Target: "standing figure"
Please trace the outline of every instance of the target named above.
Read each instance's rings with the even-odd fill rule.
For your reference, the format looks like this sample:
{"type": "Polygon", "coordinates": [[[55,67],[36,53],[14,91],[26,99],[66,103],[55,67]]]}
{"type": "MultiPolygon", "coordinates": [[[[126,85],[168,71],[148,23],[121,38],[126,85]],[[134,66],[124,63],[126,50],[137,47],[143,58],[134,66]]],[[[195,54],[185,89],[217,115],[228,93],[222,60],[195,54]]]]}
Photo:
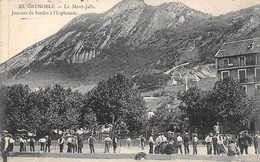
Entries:
{"type": "Polygon", "coordinates": [[[242,149],[241,154],[243,154],[244,153],[244,149],[245,150],[245,154],[248,154],[248,146],[251,145],[251,139],[248,134],[248,131],[246,130],[245,129],[244,134],[242,137],[241,141],[242,149]]]}
{"type": "Polygon", "coordinates": [[[65,140],[63,136],[59,138],[58,141],[59,146],[60,150],[60,154],[61,153],[63,152],[64,142],[65,140]]]}
{"type": "Polygon", "coordinates": [[[155,143],[153,139],[153,134],[151,134],[151,136],[149,138],[149,145],[150,149],[149,150],[149,154],[153,154],[153,144],[155,143]]]}
{"type": "Polygon", "coordinates": [[[182,138],[178,132],[177,137],[177,154],[179,149],[181,154],[182,154],[182,138]]]}
{"type": "Polygon", "coordinates": [[[73,153],[77,152],[77,137],[75,136],[72,137],[72,142],[71,146],[72,150],[73,153]]]}
{"type": "Polygon", "coordinates": [[[90,137],[88,139],[90,149],[90,153],[95,153],[94,144],[95,139],[96,140],[91,134],[90,137]]]}
{"type": "Polygon", "coordinates": [[[67,149],[67,153],[71,153],[72,151],[72,139],[70,135],[68,135],[67,142],[68,148],[67,149]]]}
{"type": "Polygon", "coordinates": [[[185,154],[189,154],[189,143],[190,139],[187,132],[186,134],[185,132],[185,134],[183,139],[184,147],[185,154]]]}
{"type": "Polygon", "coordinates": [[[219,154],[218,145],[217,140],[218,142],[218,133],[214,134],[214,136],[212,138],[213,145],[213,149],[214,155],[215,155],[219,154]]]}
{"type": "Polygon", "coordinates": [[[109,153],[109,148],[112,141],[110,137],[109,136],[108,134],[104,140],[105,142],[105,153],[109,153]]]}
{"type": "Polygon", "coordinates": [[[129,150],[130,147],[131,149],[131,142],[132,142],[130,137],[129,136],[126,140],[126,142],[129,150]]]}
{"type": "Polygon", "coordinates": [[[259,147],[260,143],[260,138],[259,133],[257,130],[253,138],[255,151],[255,154],[260,154],[260,145],[259,147]]]}
{"type": "Polygon", "coordinates": [[[194,134],[192,139],[193,147],[193,154],[198,154],[197,151],[198,139],[196,134],[194,134]]]}
{"type": "Polygon", "coordinates": [[[112,144],[114,153],[116,153],[117,145],[118,141],[117,140],[117,135],[114,135],[113,139],[112,140],[112,144]]]}
{"type": "Polygon", "coordinates": [[[211,132],[205,139],[205,140],[207,147],[207,154],[210,155],[212,154],[212,138],[213,134],[211,132]]]}
{"type": "Polygon", "coordinates": [[[51,140],[49,137],[49,136],[44,137],[46,138],[46,142],[45,151],[46,153],[47,149],[48,147],[48,152],[50,152],[51,140]]]}
{"type": "Polygon", "coordinates": [[[82,153],[83,143],[83,137],[81,136],[79,136],[77,141],[78,143],[78,153],[82,153]]]}
{"type": "Polygon", "coordinates": [[[2,131],[1,146],[1,150],[3,162],[7,162],[7,159],[8,149],[10,137],[7,135],[8,131],[4,130],[2,131]]]}
{"type": "Polygon", "coordinates": [[[24,139],[22,135],[19,139],[20,151],[20,152],[24,151],[24,139]]]}
{"type": "Polygon", "coordinates": [[[141,149],[144,150],[145,140],[146,140],[143,136],[142,134],[140,137],[140,141],[141,149]]]}
{"type": "Polygon", "coordinates": [[[13,152],[13,149],[15,141],[13,136],[10,136],[9,144],[8,149],[9,152],[13,152]]]}
{"type": "Polygon", "coordinates": [[[32,137],[31,136],[28,140],[30,147],[30,151],[35,151],[34,147],[35,139],[32,137]]]}
{"type": "Polygon", "coordinates": [[[46,138],[40,138],[39,140],[40,144],[41,148],[40,146],[40,151],[44,151],[45,144],[46,142],[46,138]]]}

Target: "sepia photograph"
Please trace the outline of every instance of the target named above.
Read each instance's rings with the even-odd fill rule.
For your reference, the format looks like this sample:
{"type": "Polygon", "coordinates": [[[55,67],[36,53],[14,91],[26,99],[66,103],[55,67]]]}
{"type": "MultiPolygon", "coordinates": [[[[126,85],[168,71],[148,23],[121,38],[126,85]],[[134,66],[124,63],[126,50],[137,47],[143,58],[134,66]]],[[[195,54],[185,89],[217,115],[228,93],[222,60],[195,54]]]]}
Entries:
{"type": "Polygon", "coordinates": [[[231,162],[260,162],[260,0],[0,0],[0,122],[1,154],[0,161],[7,162],[132,162],[139,160],[150,162],[231,162]]]}

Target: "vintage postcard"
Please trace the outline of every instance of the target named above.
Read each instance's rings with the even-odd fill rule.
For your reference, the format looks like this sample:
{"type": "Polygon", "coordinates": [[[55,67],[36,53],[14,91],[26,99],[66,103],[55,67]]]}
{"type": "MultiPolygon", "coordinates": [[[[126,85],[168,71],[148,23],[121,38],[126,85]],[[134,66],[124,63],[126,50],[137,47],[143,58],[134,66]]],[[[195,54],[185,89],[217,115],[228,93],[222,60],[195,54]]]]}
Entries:
{"type": "Polygon", "coordinates": [[[260,159],[260,49],[260,0],[0,0],[0,112],[1,154],[4,161],[35,161],[39,162],[50,161],[132,161],[136,160],[191,161],[256,161],[260,159]]]}

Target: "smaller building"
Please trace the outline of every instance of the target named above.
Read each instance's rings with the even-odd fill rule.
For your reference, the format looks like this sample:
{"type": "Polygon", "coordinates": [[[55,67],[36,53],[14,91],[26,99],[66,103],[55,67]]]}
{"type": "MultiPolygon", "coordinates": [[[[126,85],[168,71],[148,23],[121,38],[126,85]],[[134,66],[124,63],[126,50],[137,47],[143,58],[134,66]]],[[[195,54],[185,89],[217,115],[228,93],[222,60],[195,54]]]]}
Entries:
{"type": "MultiPolygon", "coordinates": [[[[252,39],[242,40],[224,43],[219,51],[215,54],[216,61],[216,65],[217,75],[218,79],[223,79],[227,77],[230,77],[239,82],[243,86],[245,91],[249,96],[254,94],[256,91],[260,91],[260,38],[254,38],[252,39]]],[[[254,130],[260,130],[260,114],[256,114],[257,118],[254,124],[254,130]]]]}

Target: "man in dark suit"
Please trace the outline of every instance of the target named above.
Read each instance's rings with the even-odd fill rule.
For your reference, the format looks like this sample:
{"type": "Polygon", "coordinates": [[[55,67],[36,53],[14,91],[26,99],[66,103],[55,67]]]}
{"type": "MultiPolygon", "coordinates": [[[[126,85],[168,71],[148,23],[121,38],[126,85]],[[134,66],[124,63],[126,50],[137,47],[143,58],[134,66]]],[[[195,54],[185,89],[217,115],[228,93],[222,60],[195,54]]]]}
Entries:
{"type": "Polygon", "coordinates": [[[248,134],[248,131],[246,130],[245,129],[244,134],[242,137],[241,141],[242,149],[241,153],[242,155],[245,149],[245,154],[248,154],[248,146],[252,145],[251,144],[251,139],[248,134]]]}

